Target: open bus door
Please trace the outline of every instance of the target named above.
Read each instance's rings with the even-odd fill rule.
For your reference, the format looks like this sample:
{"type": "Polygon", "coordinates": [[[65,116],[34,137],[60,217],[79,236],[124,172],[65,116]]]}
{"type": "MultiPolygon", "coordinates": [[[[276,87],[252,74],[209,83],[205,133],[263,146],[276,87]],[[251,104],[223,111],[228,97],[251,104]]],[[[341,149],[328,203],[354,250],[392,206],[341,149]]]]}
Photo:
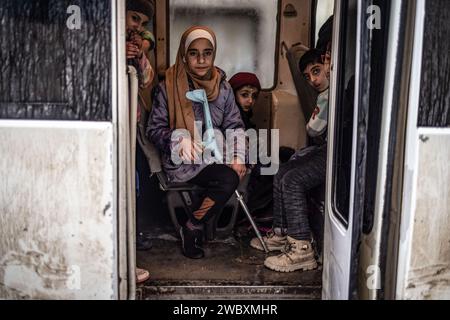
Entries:
{"type": "Polygon", "coordinates": [[[330,92],[329,137],[325,219],[324,244],[323,299],[348,299],[350,295],[350,282],[353,275],[352,266],[352,261],[355,261],[356,251],[355,245],[358,240],[360,232],[360,213],[353,204],[357,202],[355,190],[356,175],[360,173],[355,170],[356,154],[359,146],[355,135],[356,127],[353,120],[359,116],[354,107],[357,95],[358,74],[356,74],[359,49],[356,45],[357,41],[357,30],[360,26],[357,19],[362,3],[354,0],[335,1],[334,27],[333,31],[332,66],[330,92]]]}
{"type": "MultiPolygon", "coordinates": [[[[400,4],[392,5],[385,1],[365,1],[348,0],[335,2],[334,33],[333,37],[329,127],[329,139],[324,246],[323,299],[354,299],[359,297],[358,286],[360,277],[361,241],[363,234],[372,230],[374,222],[382,221],[381,215],[375,220],[378,208],[384,201],[386,166],[386,148],[389,144],[392,105],[394,100],[392,91],[397,78],[392,77],[398,65],[398,37],[400,33],[397,21],[400,10],[400,4]],[[372,9],[376,7],[373,14],[380,16],[375,18],[373,28],[370,23],[372,9]],[[383,174],[384,180],[378,177],[383,174]]],[[[377,250],[376,258],[372,261],[377,268],[380,263],[377,250]]]]}
{"type": "Polygon", "coordinates": [[[132,238],[134,227],[131,197],[130,133],[127,95],[128,85],[126,72],[125,46],[116,44],[125,43],[125,1],[99,1],[81,0],[70,6],[63,0],[5,0],[0,2],[1,39],[0,64],[0,223],[0,299],[125,299],[134,297],[134,256],[126,256],[134,251],[132,238]]]}

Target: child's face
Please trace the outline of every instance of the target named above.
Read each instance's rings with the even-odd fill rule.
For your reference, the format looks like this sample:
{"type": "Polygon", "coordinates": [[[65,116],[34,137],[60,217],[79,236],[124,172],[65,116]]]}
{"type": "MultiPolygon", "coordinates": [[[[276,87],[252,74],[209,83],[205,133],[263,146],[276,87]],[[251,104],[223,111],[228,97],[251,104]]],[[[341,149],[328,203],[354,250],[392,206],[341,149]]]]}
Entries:
{"type": "Polygon", "coordinates": [[[314,64],[309,64],[304,71],[303,74],[306,79],[318,92],[322,92],[329,88],[329,81],[327,77],[327,73],[324,64],[316,63],[314,64]]]}
{"type": "Polygon", "coordinates": [[[212,68],[214,60],[214,50],[212,44],[208,40],[204,39],[198,39],[193,41],[189,47],[186,54],[186,61],[189,71],[198,77],[202,78],[206,76],[212,68]]]}
{"type": "Polygon", "coordinates": [[[241,88],[236,92],[236,99],[238,104],[243,110],[247,112],[252,108],[253,108],[255,104],[259,94],[259,92],[257,88],[252,86],[245,86],[241,88]]]}
{"type": "Polygon", "coordinates": [[[146,27],[149,21],[149,17],[146,15],[136,11],[128,10],[126,16],[126,24],[127,32],[130,33],[130,32],[139,33],[143,31],[146,27]]]}

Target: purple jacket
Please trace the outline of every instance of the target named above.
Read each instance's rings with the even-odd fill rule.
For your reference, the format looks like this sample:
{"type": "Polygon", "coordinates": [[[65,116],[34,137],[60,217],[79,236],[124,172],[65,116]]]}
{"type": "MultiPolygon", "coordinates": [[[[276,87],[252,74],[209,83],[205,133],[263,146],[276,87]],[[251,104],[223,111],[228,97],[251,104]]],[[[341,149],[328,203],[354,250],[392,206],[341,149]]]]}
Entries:
{"type": "MultiPolygon", "coordinates": [[[[161,152],[163,168],[170,182],[186,182],[198,175],[208,164],[204,163],[200,164],[185,164],[177,165],[172,162],[171,157],[172,130],[169,124],[169,116],[165,83],[161,82],[155,89],[152,111],[151,111],[146,132],[147,136],[161,152]]],[[[229,83],[225,80],[226,76],[223,72],[219,95],[215,101],[209,102],[210,112],[214,129],[219,129],[225,137],[226,129],[245,129],[238,107],[236,104],[233,91],[229,83]]],[[[202,104],[198,103],[193,103],[193,107],[196,121],[204,121],[202,104]]],[[[203,133],[205,129],[203,125],[203,133]]]]}

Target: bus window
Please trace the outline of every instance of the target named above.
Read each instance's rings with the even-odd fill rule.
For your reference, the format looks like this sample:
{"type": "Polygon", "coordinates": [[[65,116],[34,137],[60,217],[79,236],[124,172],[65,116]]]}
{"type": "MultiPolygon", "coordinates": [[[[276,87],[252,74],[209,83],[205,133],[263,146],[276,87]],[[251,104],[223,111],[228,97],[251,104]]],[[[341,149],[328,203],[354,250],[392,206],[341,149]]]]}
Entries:
{"type": "Polygon", "coordinates": [[[223,69],[229,77],[240,71],[252,72],[258,75],[263,88],[270,88],[274,86],[275,74],[275,61],[277,26],[278,0],[272,0],[268,1],[252,0],[243,1],[237,0],[226,0],[215,2],[211,2],[199,0],[170,0],[170,65],[175,62],[179,42],[183,31],[193,25],[204,25],[213,29],[217,37],[218,46],[220,47],[219,54],[216,59],[216,65],[223,69]]]}
{"type": "Polygon", "coordinates": [[[334,172],[332,186],[333,184],[333,202],[334,212],[344,225],[348,227],[350,185],[351,177],[352,151],[353,115],[354,103],[355,68],[356,46],[357,0],[348,0],[343,2],[343,7],[341,19],[342,28],[339,38],[338,68],[337,71],[338,82],[336,106],[336,125],[334,134],[335,138],[334,144],[335,144],[333,159],[334,172]]]}
{"type": "Polygon", "coordinates": [[[333,13],[334,9],[334,0],[316,0],[316,3],[315,12],[313,15],[315,18],[315,34],[314,43],[317,43],[318,38],[318,34],[321,27],[333,13]]]}
{"type": "Polygon", "coordinates": [[[368,115],[367,142],[367,165],[364,204],[363,229],[364,233],[369,234],[373,228],[375,204],[377,192],[378,166],[379,159],[378,158],[380,146],[382,117],[383,113],[384,82],[386,70],[388,33],[389,29],[389,22],[390,2],[380,0],[376,0],[372,3],[380,7],[382,13],[381,18],[381,29],[366,30],[370,45],[364,46],[364,50],[368,53],[364,55],[364,66],[366,71],[361,76],[366,78],[361,81],[361,91],[369,93],[362,98],[367,99],[364,103],[368,106],[368,115]]]}
{"type": "Polygon", "coordinates": [[[0,118],[8,119],[55,120],[77,120],[106,121],[112,119],[112,110],[110,98],[111,78],[111,47],[111,27],[110,23],[111,5],[109,1],[93,1],[85,0],[77,1],[78,6],[70,6],[65,2],[55,0],[39,1],[30,0],[16,1],[3,0],[0,10],[2,51],[0,49],[0,118]]]}

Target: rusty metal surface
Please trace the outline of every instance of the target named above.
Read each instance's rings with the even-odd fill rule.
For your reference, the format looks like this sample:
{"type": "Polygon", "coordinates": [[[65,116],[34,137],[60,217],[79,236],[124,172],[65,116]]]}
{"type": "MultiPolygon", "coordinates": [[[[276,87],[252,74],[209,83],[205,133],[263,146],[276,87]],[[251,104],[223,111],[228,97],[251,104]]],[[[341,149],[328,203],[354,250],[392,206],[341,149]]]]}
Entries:
{"type": "Polygon", "coordinates": [[[208,285],[202,286],[198,285],[174,286],[169,285],[165,286],[142,286],[137,289],[137,299],[144,300],[235,300],[317,300],[321,299],[321,290],[316,287],[286,286],[218,286],[208,285]]]}

